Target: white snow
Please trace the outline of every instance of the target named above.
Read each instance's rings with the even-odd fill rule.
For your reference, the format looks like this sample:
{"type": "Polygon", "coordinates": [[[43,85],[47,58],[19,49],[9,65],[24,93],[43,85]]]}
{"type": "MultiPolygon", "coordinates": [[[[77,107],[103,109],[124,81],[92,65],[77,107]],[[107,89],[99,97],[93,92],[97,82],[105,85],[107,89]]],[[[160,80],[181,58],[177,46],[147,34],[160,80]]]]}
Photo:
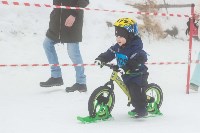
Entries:
{"type": "MultiPolygon", "coordinates": [[[[200,117],[199,113],[200,107],[200,94],[192,92],[188,95],[186,93],[187,65],[148,65],[150,74],[149,78],[149,82],[157,83],[163,89],[164,97],[163,105],[160,110],[164,115],[160,117],[139,120],[131,119],[126,113],[133,108],[126,106],[128,100],[117,85],[115,89],[116,101],[115,106],[112,112],[114,119],[108,121],[90,124],[82,124],[76,120],[77,116],[88,116],[87,103],[90,95],[95,89],[108,81],[110,77],[111,70],[105,67],[101,69],[97,67],[85,66],[85,72],[87,76],[87,81],[88,93],[65,93],[65,87],[73,85],[75,81],[75,72],[73,67],[62,67],[64,86],[49,88],[40,88],[39,82],[47,80],[50,76],[50,71],[49,67],[0,67],[0,133],[78,133],[82,132],[89,133],[97,133],[108,132],[117,133],[122,132],[149,133],[190,133],[200,133],[200,117]]],[[[49,16],[51,9],[46,8],[5,6],[0,4],[0,64],[41,64],[48,63],[42,45],[49,22],[49,16]]],[[[91,64],[98,55],[108,49],[111,45],[115,43],[114,28],[107,28],[105,21],[113,22],[121,17],[131,17],[137,20],[137,14],[117,13],[94,11],[85,11],[83,41],[80,45],[84,63],[91,64]]],[[[143,37],[144,48],[149,54],[149,62],[187,62],[189,45],[188,38],[184,33],[186,28],[187,18],[170,17],[166,18],[162,17],[155,17],[160,20],[165,29],[173,25],[177,26],[181,34],[177,36],[183,40],[168,37],[163,40],[157,41],[152,38],[143,37]]],[[[125,0],[91,0],[90,8],[110,9],[134,11],[138,11],[129,6],[124,5],[125,0]]],[[[72,63],[68,57],[65,45],[59,44],[56,47],[61,64],[72,63]]],[[[199,42],[193,40],[192,59],[196,60],[200,47],[199,42]]],[[[176,9],[169,9],[169,13],[179,13],[190,14],[190,8],[176,9]]],[[[17,0],[22,2],[43,3],[53,4],[51,0],[17,0]]],[[[191,3],[193,1],[185,0],[181,3],[191,3]]],[[[175,0],[171,3],[180,3],[180,0],[175,0]]],[[[195,64],[192,64],[191,72],[193,72],[195,64]]],[[[166,0],[167,3],[172,1],[166,0]]],[[[198,0],[193,0],[194,3],[198,0]]],[[[158,2],[163,3],[161,0],[158,2]]]]}

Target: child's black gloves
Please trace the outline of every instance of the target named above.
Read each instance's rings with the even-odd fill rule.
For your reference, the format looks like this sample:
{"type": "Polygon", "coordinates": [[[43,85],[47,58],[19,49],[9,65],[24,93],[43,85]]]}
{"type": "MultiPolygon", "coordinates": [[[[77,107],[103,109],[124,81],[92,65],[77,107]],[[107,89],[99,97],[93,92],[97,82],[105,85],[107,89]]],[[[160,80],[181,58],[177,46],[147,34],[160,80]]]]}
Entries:
{"type": "Polygon", "coordinates": [[[119,67],[118,65],[112,65],[111,68],[112,69],[115,71],[118,71],[119,67]]]}
{"type": "Polygon", "coordinates": [[[94,64],[101,66],[99,67],[102,68],[104,66],[105,62],[104,63],[103,58],[97,57],[94,62],[94,64]]]}
{"type": "Polygon", "coordinates": [[[111,68],[115,71],[116,71],[122,74],[123,76],[125,73],[125,72],[123,68],[119,68],[119,66],[117,65],[113,65],[111,68]]]}

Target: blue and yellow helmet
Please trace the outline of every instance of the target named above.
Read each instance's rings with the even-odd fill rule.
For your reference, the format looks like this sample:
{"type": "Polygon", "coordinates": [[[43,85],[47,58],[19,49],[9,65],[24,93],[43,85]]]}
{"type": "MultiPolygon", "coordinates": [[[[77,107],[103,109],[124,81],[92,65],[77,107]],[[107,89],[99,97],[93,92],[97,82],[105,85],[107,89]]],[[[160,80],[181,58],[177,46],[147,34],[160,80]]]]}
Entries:
{"type": "Polygon", "coordinates": [[[114,26],[123,28],[130,33],[133,33],[133,35],[138,35],[138,26],[136,21],[130,18],[121,18],[117,20],[114,24],[114,26]]]}

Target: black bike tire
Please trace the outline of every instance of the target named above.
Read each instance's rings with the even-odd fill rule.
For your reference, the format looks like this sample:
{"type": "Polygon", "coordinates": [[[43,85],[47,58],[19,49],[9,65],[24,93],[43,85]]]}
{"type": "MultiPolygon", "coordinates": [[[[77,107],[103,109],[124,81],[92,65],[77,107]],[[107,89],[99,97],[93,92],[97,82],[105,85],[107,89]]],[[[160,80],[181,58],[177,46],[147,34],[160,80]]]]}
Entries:
{"type": "MultiPolygon", "coordinates": [[[[146,93],[151,89],[153,88],[154,89],[158,92],[156,93],[159,93],[159,98],[160,96],[159,101],[155,101],[157,105],[158,110],[161,106],[163,102],[163,94],[162,90],[160,86],[154,83],[152,83],[148,85],[146,90],[145,91],[146,93]]],[[[152,111],[154,111],[153,109],[152,111]]]]}
{"type": "Polygon", "coordinates": [[[114,106],[115,102],[115,95],[113,91],[112,89],[111,91],[111,88],[107,86],[102,86],[98,87],[98,88],[94,90],[89,99],[88,103],[88,107],[89,115],[93,117],[96,115],[96,111],[94,111],[94,102],[97,97],[97,95],[101,93],[101,92],[105,92],[105,91],[109,93],[110,93],[110,94],[112,98],[112,102],[110,107],[109,108],[109,112],[111,112],[114,106]]]}

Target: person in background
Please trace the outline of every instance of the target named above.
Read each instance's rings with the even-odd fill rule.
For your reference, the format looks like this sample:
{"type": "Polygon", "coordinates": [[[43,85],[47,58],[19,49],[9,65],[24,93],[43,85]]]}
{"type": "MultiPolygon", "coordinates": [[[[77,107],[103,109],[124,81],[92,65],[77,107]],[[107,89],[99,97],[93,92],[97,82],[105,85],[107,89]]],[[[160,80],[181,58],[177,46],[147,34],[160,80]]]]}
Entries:
{"type": "MultiPolygon", "coordinates": [[[[55,45],[59,43],[65,44],[66,42],[67,46],[67,51],[69,56],[71,60],[74,64],[83,64],[82,57],[79,48],[79,44],[82,40],[83,15],[83,10],[64,9],[60,8],[54,8],[50,15],[49,29],[47,30],[46,37],[43,43],[43,47],[48,60],[49,64],[59,64],[57,54],[55,49],[55,45]]],[[[76,83],[71,87],[67,87],[65,91],[70,92],[76,91],[83,92],[87,91],[86,81],[86,77],[84,73],[84,67],[82,66],[77,66],[75,67],[76,75],[76,83]]],[[[60,66],[51,66],[51,77],[45,82],[40,82],[40,86],[43,87],[48,87],[59,86],[63,85],[63,80],[60,66]]],[[[53,0],[53,4],[55,5],[62,6],[81,7],[85,7],[89,4],[89,0],[53,0]]]]}
{"type": "MultiPolygon", "coordinates": [[[[200,84],[200,64],[196,64],[194,71],[191,78],[190,85],[190,89],[196,91],[198,91],[200,84]]],[[[200,18],[200,0],[199,2],[195,7],[195,20],[199,20],[200,18]]],[[[198,35],[200,38],[200,27],[198,30],[198,35]]],[[[199,51],[198,58],[197,60],[200,60],[200,53],[199,51]]]]}
{"type": "MultiPolygon", "coordinates": [[[[194,25],[193,32],[193,36],[192,36],[195,40],[200,41],[199,35],[198,34],[199,24],[199,20],[197,19],[193,19],[193,27],[194,25]]],[[[186,35],[189,35],[190,33],[190,24],[191,18],[189,18],[189,21],[187,23],[188,28],[186,30],[186,35]]]]}
{"type": "MultiPolygon", "coordinates": [[[[195,14],[195,16],[193,20],[192,18],[193,22],[193,36],[192,36],[195,40],[200,41],[200,38],[199,33],[200,35],[199,31],[200,27],[199,29],[199,15],[197,14],[195,14]]],[[[189,18],[189,21],[187,23],[187,28],[185,34],[188,35],[190,34],[190,24],[191,18],[189,18]]],[[[194,12],[196,13],[196,11],[194,12]]]]}
{"type": "MultiPolygon", "coordinates": [[[[194,71],[191,78],[190,84],[190,88],[191,90],[198,91],[200,84],[200,64],[196,64],[194,71]]],[[[200,51],[198,55],[198,60],[200,60],[200,51]]]]}

